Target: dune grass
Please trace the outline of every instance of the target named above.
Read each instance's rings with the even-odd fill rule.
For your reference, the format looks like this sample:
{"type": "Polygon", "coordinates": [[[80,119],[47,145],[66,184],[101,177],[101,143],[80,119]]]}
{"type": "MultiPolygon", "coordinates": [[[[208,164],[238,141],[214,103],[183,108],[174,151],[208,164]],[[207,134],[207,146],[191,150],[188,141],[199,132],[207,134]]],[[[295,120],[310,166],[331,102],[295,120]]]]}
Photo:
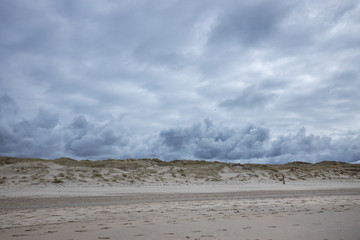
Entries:
{"type": "Polygon", "coordinates": [[[0,184],[12,184],[28,182],[35,184],[47,183],[60,184],[65,184],[71,182],[87,183],[96,182],[104,184],[166,183],[209,182],[235,182],[258,181],[270,181],[277,182],[282,181],[283,174],[287,181],[339,180],[360,179],[360,164],[352,164],[341,162],[333,162],[327,161],[314,164],[303,162],[292,162],[281,165],[259,164],[240,164],[220,162],[215,162],[188,160],[176,160],[168,162],[157,159],[126,159],[122,160],[112,159],[98,161],[82,160],[80,161],[68,158],[61,158],[53,160],[48,160],[33,158],[22,158],[0,157],[0,184]]]}

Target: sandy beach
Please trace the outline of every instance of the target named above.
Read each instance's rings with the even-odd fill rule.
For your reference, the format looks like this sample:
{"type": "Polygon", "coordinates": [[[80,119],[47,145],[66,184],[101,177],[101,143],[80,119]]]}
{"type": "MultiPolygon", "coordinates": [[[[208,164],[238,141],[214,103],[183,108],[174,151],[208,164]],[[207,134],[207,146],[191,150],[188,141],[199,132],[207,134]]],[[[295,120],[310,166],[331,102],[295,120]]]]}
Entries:
{"type": "Polygon", "coordinates": [[[140,186],[116,187],[45,187],[24,191],[20,189],[2,190],[0,200],[0,239],[53,239],[57,240],[86,239],[261,239],[338,239],[360,239],[360,184],[356,182],[342,183],[322,183],[317,184],[272,184],[216,185],[140,186]]]}
{"type": "Polygon", "coordinates": [[[147,239],[190,239],[194,240],[207,239],[244,239],[259,240],[280,239],[351,240],[360,239],[360,165],[337,162],[325,162],[314,164],[298,162],[281,165],[234,164],[228,163],[197,161],[182,161],[164,162],[157,159],[89,161],[77,161],[65,158],[50,160],[0,157],[0,240],[49,240],[134,239],[138,240],[147,239]],[[286,177],[283,185],[282,176],[286,177]]]}

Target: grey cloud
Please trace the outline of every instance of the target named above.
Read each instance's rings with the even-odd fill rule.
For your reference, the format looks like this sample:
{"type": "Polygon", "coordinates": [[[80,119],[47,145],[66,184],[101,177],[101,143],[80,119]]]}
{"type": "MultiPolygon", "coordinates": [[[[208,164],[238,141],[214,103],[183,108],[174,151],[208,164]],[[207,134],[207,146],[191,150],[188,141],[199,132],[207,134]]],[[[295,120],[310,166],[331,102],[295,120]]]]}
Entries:
{"type": "Polygon", "coordinates": [[[71,126],[76,129],[83,129],[87,127],[89,123],[88,122],[84,116],[82,115],[75,117],[72,122],[71,126]]]}
{"type": "Polygon", "coordinates": [[[227,99],[220,102],[219,106],[222,107],[229,109],[244,108],[264,108],[267,104],[273,97],[273,94],[267,93],[262,92],[257,89],[254,87],[249,87],[243,90],[234,98],[227,99]]]}
{"type": "Polygon", "coordinates": [[[13,153],[13,149],[17,147],[17,143],[15,134],[11,131],[7,125],[0,122],[0,152],[3,154],[9,154],[13,153]]]}
{"type": "Polygon", "coordinates": [[[84,10],[89,10],[90,6],[88,4],[84,9],[84,6],[82,4],[85,2],[77,0],[79,1],[63,0],[65,1],[56,1],[52,2],[52,4],[54,8],[57,13],[65,18],[75,19],[82,15],[84,15],[84,10]]]}
{"type": "MultiPolygon", "coordinates": [[[[35,118],[31,119],[18,119],[12,118],[12,122],[5,119],[0,120],[0,155],[9,155],[23,157],[39,157],[54,158],[66,155],[71,156],[76,158],[83,157],[95,158],[100,156],[118,154],[120,148],[126,145],[127,141],[118,132],[114,132],[115,129],[121,130],[115,122],[109,121],[106,123],[90,123],[84,116],[80,115],[76,117],[68,124],[64,123],[60,124],[61,119],[56,112],[40,108],[35,118]]],[[[9,96],[3,97],[2,103],[6,103],[2,109],[8,111],[8,104],[13,107],[17,105],[9,96]]],[[[14,109],[10,108],[11,112],[14,109]]]]}
{"type": "Polygon", "coordinates": [[[261,127],[250,126],[240,130],[224,128],[220,128],[216,126],[209,120],[206,120],[202,123],[195,124],[191,127],[187,128],[171,129],[161,132],[160,137],[165,145],[169,147],[169,151],[173,151],[177,152],[190,151],[189,154],[201,159],[236,159],[260,157],[264,154],[263,144],[269,139],[269,130],[261,127]]]}
{"type": "Polygon", "coordinates": [[[330,137],[311,134],[307,134],[305,128],[300,129],[296,134],[281,135],[272,140],[270,134],[270,130],[262,127],[251,125],[242,129],[238,129],[220,128],[212,124],[211,128],[207,128],[205,122],[186,128],[171,129],[162,132],[160,135],[163,144],[169,148],[170,156],[189,155],[199,159],[214,159],[226,161],[245,162],[272,163],[282,163],[292,161],[302,161],[315,162],[329,160],[336,161],[357,162],[360,158],[359,132],[355,132],[353,135],[339,139],[334,139],[330,137]]]}
{"type": "Polygon", "coordinates": [[[73,135],[71,136],[75,139],[79,139],[86,135],[88,132],[90,128],[89,125],[89,123],[83,115],[82,115],[75,117],[72,121],[69,127],[69,128],[72,132],[73,135]]]}
{"type": "Polygon", "coordinates": [[[44,109],[40,109],[38,113],[33,122],[34,122],[35,125],[42,128],[46,128],[48,129],[53,128],[57,125],[59,121],[59,117],[58,114],[52,112],[44,109]]]}
{"type": "Polygon", "coordinates": [[[64,149],[66,153],[79,157],[86,157],[95,158],[102,155],[108,155],[117,154],[120,148],[128,144],[126,139],[118,132],[114,132],[115,129],[119,130],[115,123],[111,121],[107,122],[105,125],[99,124],[89,123],[84,116],[79,116],[72,120],[70,131],[71,129],[71,133],[66,141],[65,149],[64,149]]]}
{"type": "Polygon", "coordinates": [[[57,43],[57,39],[62,36],[58,32],[59,27],[58,23],[43,13],[43,8],[46,8],[46,3],[39,1],[30,5],[25,1],[19,1],[15,2],[11,1],[3,1],[1,7],[3,14],[1,14],[1,28],[0,32],[2,36],[4,36],[0,42],[4,49],[8,56],[13,57],[10,53],[17,52],[32,54],[46,55],[56,53],[58,48],[57,43]],[[45,17],[47,21],[42,21],[45,17]]]}
{"type": "Polygon", "coordinates": [[[116,135],[110,131],[88,134],[87,134],[78,139],[74,139],[74,141],[70,142],[66,145],[66,151],[72,155],[79,157],[96,157],[105,155],[110,154],[115,154],[114,149],[119,146],[126,144],[121,141],[121,137],[116,135]]]}
{"type": "Polygon", "coordinates": [[[336,139],[324,136],[317,136],[313,134],[306,135],[306,129],[300,129],[297,134],[283,135],[276,140],[273,141],[267,156],[264,160],[266,162],[275,162],[280,163],[290,161],[300,161],[315,162],[329,160],[334,161],[357,162],[360,158],[360,148],[358,141],[360,136],[359,131],[342,138],[336,139]]]}
{"type": "Polygon", "coordinates": [[[24,157],[32,156],[45,157],[53,156],[57,154],[61,146],[61,140],[59,132],[53,132],[45,128],[39,128],[33,123],[26,120],[22,120],[14,123],[2,124],[0,131],[0,138],[2,142],[0,151],[2,155],[6,155],[24,157]]]}
{"type": "Polygon", "coordinates": [[[3,118],[8,118],[8,117],[16,115],[18,112],[18,107],[15,101],[7,95],[2,95],[0,98],[0,119],[3,118]]]}
{"type": "Polygon", "coordinates": [[[358,129],[358,131],[351,135],[340,139],[334,142],[333,146],[332,147],[333,152],[332,153],[329,157],[329,159],[337,161],[339,160],[347,162],[355,162],[359,163],[360,157],[360,132],[358,129]]]}
{"type": "Polygon", "coordinates": [[[175,130],[169,129],[171,130],[164,131],[160,133],[160,137],[164,139],[164,143],[171,148],[175,150],[178,150],[184,147],[184,145],[189,141],[187,140],[191,139],[191,133],[187,131],[181,130],[175,130]]]}
{"type": "MultiPolygon", "coordinates": [[[[336,72],[327,77],[322,78],[321,83],[314,87],[293,92],[291,96],[286,97],[286,101],[282,104],[278,104],[279,109],[284,109],[287,113],[292,112],[302,117],[303,121],[303,124],[311,124],[312,126],[321,127],[320,125],[329,128],[333,123],[341,120],[346,125],[350,122],[356,119],[357,121],[360,119],[356,109],[360,109],[360,96],[357,91],[360,87],[360,71],[342,71],[340,72],[336,72]],[[351,120],[348,116],[352,115],[351,120]]],[[[355,123],[352,127],[356,127],[355,123]]],[[[281,96],[278,98],[281,100],[281,96]]]]}
{"type": "Polygon", "coordinates": [[[314,162],[328,160],[355,162],[360,161],[360,131],[355,131],[341,138],[335,138],[306,133],[304,127],[295,134],[280,135],[275,138],[271,138],[270,129],[254,125],[239,128],[227,127],[207,119],[188,126],[163,130],[156,134],[131,139],[125,136],[127,132],[112,119],[104,123],[88,121],[85,116],[79,115],[67,124],[60,125],[55,128],[49,128],[46,120],[46,127],[39,127],[37,121],[24,119],[16,122],[0,122],[0,154],[24,157],[37,157],[54,158],[65,155],[76,158],[88,158],[92,159],[138,157],[158,157],[166,160],[181,159],[185,158],[242,162],[275,163],[282,163],[290,161],[305,161],[314,162]]]}
{"type": "Polygon", "coordinates": [[[185,128],[171,129],[160,132],[160,138],[162,138],[165,145],[176,151],[180,150],[186,147],[190,142],[191,141],[195,140],[200,137],[203,133],[204,129],[202,129],[203,126],[199,124],[196,124],[190,128],[185,128]]]}
{"type": "Polygon", "coordinates": [[[326,152],[330,150],[331,146],[331,138],[327,137],[323,137],[311,135],[306,135],[306,131],[304,127],[298,131],[298,133],[294,135],[286,135],[279,137],[279,139],[272,142],[271,148],[269,152],[269,157],[274,157],[282,155],[286,155],[288,154],[293,155],[304,154],[302,155],[311,154],[315,152],[318,153],[326,152]]]}
{"type": "Polygon", "coordinates": [[[218,24],[214,29],[210,38],[210,41],[217,42],[230,42],[235,41],[235,43],[239,43],[247,45],[253,45],[259,43],[274,34],[279,23],[287,14],[287,7],[283,2],[275,1],[256,1],[249,4],[241,4],[236,8],[231,10],[231,13],[226,12],[220,19],[218,24]]]}
{"type": "Polygon", "coordinates": [[[259,158],[263,156],[264,152],[263,145],[267,140],[269,136],[269,130],[260,127],[250,126],[239,131],[233,130],[233,135],[223,141],[219,142],[214,139],[209,138],[199,144],[199,148],[195,150],[195,156],[199,158],[203,158],[208,159],[217,158],[230,160],[237,159],[244,159],[259,158]]]}

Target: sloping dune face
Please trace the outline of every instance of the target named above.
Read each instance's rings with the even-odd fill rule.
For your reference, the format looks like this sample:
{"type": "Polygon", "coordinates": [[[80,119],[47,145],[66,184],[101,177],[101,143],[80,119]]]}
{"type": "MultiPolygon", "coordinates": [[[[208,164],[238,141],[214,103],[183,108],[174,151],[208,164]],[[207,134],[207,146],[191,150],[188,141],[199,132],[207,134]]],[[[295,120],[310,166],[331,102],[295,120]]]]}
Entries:
{"type": "Polygon", "coordinates": [[[112,159],[97,161],[93,161],[85,160],[79,161],[67,158],[61,158],[54,160],[50,160],[27,158],[22,158],[0,157],[0,186],[5,187],[35,185],[66,185],[73,184],[91,186],[105,185],[118,186],[137,184],[143,185],[156,184],[184,184],[239,183],[280,183],[284,181],[286,183],[310,181],[308,182],[329,181],[356,181],[360,180],[360,165],[340,162],[324,162],[313,164],[302,162],[293,162],[282,165],[240,164],[187,160],[177,160],[169,162],[162,161],[158,159],[132,159],[118,160],[112,159]]]}

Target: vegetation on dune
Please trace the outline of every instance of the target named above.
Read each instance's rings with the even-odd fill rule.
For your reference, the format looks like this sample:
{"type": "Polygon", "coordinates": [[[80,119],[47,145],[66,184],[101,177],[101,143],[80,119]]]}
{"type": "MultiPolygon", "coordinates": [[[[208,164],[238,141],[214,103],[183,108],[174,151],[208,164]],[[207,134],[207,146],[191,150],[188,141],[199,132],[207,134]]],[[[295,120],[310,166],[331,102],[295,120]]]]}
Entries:
{"type": "Polygon", "coordinates": [[[0,156],[0,166],[7,164],[15,164],[21,162],[45,162],[49,160],[39,159],[41,158],[17,158],[4,156],[0,156]]]}
{"type": "Polygon", "coordinates": [[[281,165],[259,164],[244,164],[220,162],[215,162],[191,160],[176,160],[168,162],[157,159],[127,159],[121,160],[111,159],[95,161],[85,160],[80,161],[68,158],[61,158],[53,160],[48,160],[32,158],[22,158],[0,157],[0,184],[15,184],[19,183],[44,184],[48,183],[61,184],[65,184],[70,182],[85,183],[114,184],[169,183],[184,183],[193,182],[202,183],[215,181],[220,182],[272,181],[277,182],[282,181],[284,175],[287,181],[342,180],[347,180],[351,179],[356,180],[360,180],[360,164],[352,164],[341,162],[326,161],[313,164],[305,162],[292,162],[281,165]]]}

